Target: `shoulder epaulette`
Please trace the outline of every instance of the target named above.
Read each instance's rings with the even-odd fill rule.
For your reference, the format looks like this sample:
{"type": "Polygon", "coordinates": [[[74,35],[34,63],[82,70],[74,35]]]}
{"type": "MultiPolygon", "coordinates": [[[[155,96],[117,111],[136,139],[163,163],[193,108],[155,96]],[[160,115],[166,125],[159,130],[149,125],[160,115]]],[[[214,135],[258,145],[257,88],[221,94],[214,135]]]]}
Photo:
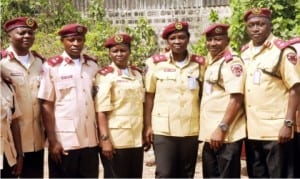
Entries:
{"type": "Polygon", "coordinates": [[[300,43],[300,37],[296,37],[294,38],[290,39],[286,42],[290,45],[294,45],[292,44],[300,43]]]}
{"type": "Polygon", "coordinates": [[[191,55],[190,59],[192,60],[190,61],[193,61],[201,65],[205,64],[205,58],[203,56],[193,55],[195,54],[191,55]]]}
{"type": "Polygon", "coordinates": [[[274,40],[274,42],[275,46],[279,48],[281,50],[285,48],[290,45],[290,44],[285,41],[281,39],[278,39],[274,40]]]}
{"type": "Polygon", "coordinates": [[[104,67],[97,72],[100,73],[100,74],[105,76],[106,74],[111,73],[114,71],[113,67],[109,66],[105,66],[107,67],[104,67]]]}
{"type": "Polygon", "coordinates": [[[226,51],[226,53],[225,51],[223,57],[224,55],[224,59],[226,63],[230,62],[233,58],[233,56],[230,51],[226,51]]]}
{"type": "Polygon", "coordinates": [[[158,63],[163,61],[167,61],[168,60],[166,56],[163,54],[156,54],[152,56],[153,61],[154,63],[158,63]]]}
{"type": "Polygon", "coordinates": [[[42,62],[46,61],[46,60],[43,56],[36,52],[37,51],[32,50],[31,52],[33,55],[34,56],[39,58],[43,61],[42,62]]]}
{"type": "Polygon", "coordinates": [[[1,60],[2,58],[6,58],[8,55],[10,58],[10,59],[14,58],[14,54],[11,52],[4,50],[3,49],[0,53],[1,60]]]}
{"type": "Polygon", "coordinates": [[[130,66],[131,69],[137,71],[141,73],[143,73],[143,70],[136,66],[130,66]]]}
{"type": "Polygon", "coordinates": [[[86,54],[83,54],[83,58],[86,60],[91,60],[97,63],[97,60],[94,58],[93,58],[90,56],[86,54]]]}
{"type": "Polygon", "coordinates": [[[47,62],[50,66],[54,66],[61,63],[63,61],[63,57],[59,55],[58,56],[52,57],[47,60],[47,62]]]}
{"type": "Polygon", "coordinates": [[[241,49],[241,52],[243,52],[247,49],[249,48],[249,44],[245,44],[241,49]]]}

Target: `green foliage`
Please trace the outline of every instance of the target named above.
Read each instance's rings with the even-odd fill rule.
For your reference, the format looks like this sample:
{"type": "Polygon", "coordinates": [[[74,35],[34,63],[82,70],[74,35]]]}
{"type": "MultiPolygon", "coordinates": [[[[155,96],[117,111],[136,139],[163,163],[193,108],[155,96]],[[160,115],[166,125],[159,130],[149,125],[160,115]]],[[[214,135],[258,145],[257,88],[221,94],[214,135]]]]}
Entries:
{"type": "Polygon", "coordinates": [[[158,44],[157,43],[157,39],[155,35],[155,31],[153,29],[148,23],[147,19],[144,17],[142,17],[138,19],[137,25],[133,28],[127,27],[126,29],[127,33],[133,37],[131,53],[131,63],[138,66],[143,66],[144,60],[155,52],[157,49],[158,44]]]}

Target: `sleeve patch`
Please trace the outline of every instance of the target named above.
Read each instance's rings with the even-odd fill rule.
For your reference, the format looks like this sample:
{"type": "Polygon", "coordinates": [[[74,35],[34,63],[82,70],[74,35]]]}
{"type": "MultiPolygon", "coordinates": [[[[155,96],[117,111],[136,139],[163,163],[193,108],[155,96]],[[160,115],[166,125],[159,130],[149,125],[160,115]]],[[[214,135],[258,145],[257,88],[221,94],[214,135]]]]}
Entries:
{"type": "Polygon", "coordinates": [[[232,72],[236,77],[240,77],[242,75],[243,71],[243,69],[241,65],[239,64],[232,64],[234,65],[230,65],[232,66],[230,67],[232,72]]]}
{"type": "Polygon", "coordinates": [[[291,52],[292,53],[288,53],[287,56],[288,61],[290,62],[294,65],[298,64],[297,63],[297,58],[296,54],[291,52]]]}

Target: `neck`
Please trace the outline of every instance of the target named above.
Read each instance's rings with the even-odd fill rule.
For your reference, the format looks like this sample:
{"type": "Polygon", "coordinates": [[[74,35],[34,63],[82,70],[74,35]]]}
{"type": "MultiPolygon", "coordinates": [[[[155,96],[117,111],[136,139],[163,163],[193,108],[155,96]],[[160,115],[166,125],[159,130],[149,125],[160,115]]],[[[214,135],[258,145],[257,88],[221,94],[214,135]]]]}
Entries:
{"type": "Polygon", "coordinates": [[[185,53],[176,53],[172,52],[173,60],[176,61],[183,61],[187,56],[187,51],[183,52],[185,53]]]}
{"type": "Polygon", "coordinates": [[[13,47],[14,52],[19,56],[24,56],[28,54],[29,53],[29,49],[27,50],[28,49],[24,50],[17,49],[13,47]]]}

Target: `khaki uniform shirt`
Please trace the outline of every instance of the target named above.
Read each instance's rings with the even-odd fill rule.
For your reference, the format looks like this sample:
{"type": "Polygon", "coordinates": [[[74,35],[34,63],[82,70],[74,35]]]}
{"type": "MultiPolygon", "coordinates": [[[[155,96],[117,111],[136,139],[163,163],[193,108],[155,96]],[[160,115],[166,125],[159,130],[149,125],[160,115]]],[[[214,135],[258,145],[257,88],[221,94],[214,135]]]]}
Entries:
{"type": "MultiPolygon", "coordinates": [[[[300,132],[300,106],[299,104],[298,111],[296,119],[296,130],[299,134],[300,132]]],[[[297,43],[292,45],[297,51],[297,58],[299,64],[300,62],[300,44],[299,42],[297,43]]]]}
{"type": "Polygon", "coordinates": [[[144,92],[143,78],[140,72],[129,67],[127,75],[122,73],[120,69],[113,63],[109,67],[105,67],[111,69],[111,72],[107,73],[101,73],[101,72],[97,74],[96,83],[99,88],[98,92],[95,99],[96,112],[104,112],[109,111],[107,118],[109,121],[109,126],[111,139],[113,144],[115,148],[124,148],[141,147],[142,145],[143,112],[144,92]]]}
{"type": "Polygon", "coordinates": [[[17,102],[14,95],[13,86],[8,87],[8,85],[1,79],[1,121],[0,130],[1,128],[0,135],[0,169],[3,169],[3,153],[6,157],[9,165],[12,166],[16,164],[16,159],[17,155],[15,147],[11,129],[10,126],[12,120],[18,117],[20,117],[21,113],[17,104],[17,102]],[[12,108],[14,108],[14,112],[13,114],[12,108]]]}
{"type": "MultiPolygon", "coordinates": [[[[223,119],[225,113],[230,100],[230,94],[237,93],[244,94],[245,71],[243,62],[240,58],[236,56],[232,56],[232,52],[229,51],[229,49],[225,49],[226,53],[221,53],[221,57],[220,55],[213,59],[210,55],[207,59],[209,63],[205,72],[204,80],[204,84],[201,102],[200,111],[200,124],[199,139],[202,141],[210,141],[211,136],[214,131],[218,126],[223,119]]],[[[246,125],[244,109],[242,107],[238,112],[230,126],[224,141],[228,143],[236,141],[246,137],[246,125]]]]}
{"type": "Polygon", "coordinates": [[[285,49],[278,68],[277,68],[276,73],[279,77],[279,79],[262,71],[272,72],[278,61],[281,50],[275,46],[274,42],[277,38],[271,34],[269,36],[260,50],[256,52],[252,42],[249,43],[249,47],[241,53],[247,71],[245,87],[245,101],[247,117],[247,130],[249,139],[260,140],[278,140],[279,129],[282,127],[286,116],[288,101],[289,89],[295,84],[300,82],[300,66],[299,62],[295,64],[288,58],[290,53],[296,53],[290,49],[285,49]]]}
{"type": "MultiPolygon", "coordinates": [[[[65,150],[97,146],[98,144],[97,132],[94,105],[92,95],[93,80],[98,70],[98,66],[93,60],[87,60],[82,57],[80,59],[80,65],[77,65],[65,52],[59,57],[63,59],[61,62],[50,66],[48,62],[44,64],[44,70],[38,95],[39,98],[49,101],[54,102],[56,130],[57,137],[63,146],[65,150]]],[[[56,59],[51,59],[54,64],[56,59]]]]}
{"type": "Polygon", "coordinates": [[[202,79],[201,71],[202,65],[192,60],[190,54],[187,58],[185,64],[181,67],[176,64],[172,58],[171,52],[163,54],[167,59],[156,63],[154,59],[152,58],[147,59],[146,63],[147,67],[147,71],[145,77],[145,87],[147,92],[151,93],[155,93],[154,102],[152,113],[152,127],[154,134],[169,136],[183,137],[186,136],[198,136],[199,128],[199,113],[200,101],[199,96],[202,79]]]}
{"type": "Polygon", "coordinates": [[[12,83],[16,91],[16,96],[22,115],[20,119],[20,126],[22,145],[23,152],[32,152],[40,150],[44,148],[45,139],[40,110],[39,102],[37,96],[38,90],[40,83],[40,76],[42,69],[42,60],[34,55],[30,52],[29,55],[29,67],[27,68],[19,61],[18,57],[11,46],[6,51],[10,54],[3,58],[0,63],[2,72],[4,75],[12,80],[12,83]]]}

